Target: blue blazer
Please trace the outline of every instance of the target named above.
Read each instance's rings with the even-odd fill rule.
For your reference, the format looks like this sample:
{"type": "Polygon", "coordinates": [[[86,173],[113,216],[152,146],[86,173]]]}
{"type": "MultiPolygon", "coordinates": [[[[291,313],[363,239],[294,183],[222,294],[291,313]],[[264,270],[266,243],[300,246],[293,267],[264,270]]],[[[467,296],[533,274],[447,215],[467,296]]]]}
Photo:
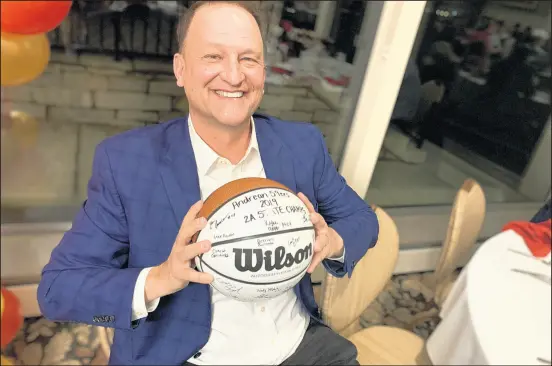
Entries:
{"type": "MultiPolygon", "coordinates": [[[[38,299],[42,313],[51,320],[76,322],[116,328],[109,364],[182,364],[205,345],[210,334],[211,316],[209,285],[191,284],[181,291],[162,298],[157,309],[145,318],[135,322],[131,321],[133,291],[139,272],[144,268],[158,265],[167,259],[183,218],[191,205],[201,199],[196,165],[186,117],[134,130],[106,139],[97,146],[88,188],[88,197],[74,220],[72,227],[53,251],[49,262],[43,270],[38,292],[38,299]]],[[[324,265],[329,272],[338,277],[351,274],[355,265],[377,240],[378,224],[374,212],[346,183],[335,169],[320,132],[312,124],[287,122],[262,115],[254,115],[260,152],[267,178],[280,182],[296,192],[303,192],[327,221],[343,238],[346,252],[344,263],[325,260],[324,265]]],[[[320,321],[321,316],[314,298],[310,275],[306,275],[294,289],[311,316],[320,321]]]]}

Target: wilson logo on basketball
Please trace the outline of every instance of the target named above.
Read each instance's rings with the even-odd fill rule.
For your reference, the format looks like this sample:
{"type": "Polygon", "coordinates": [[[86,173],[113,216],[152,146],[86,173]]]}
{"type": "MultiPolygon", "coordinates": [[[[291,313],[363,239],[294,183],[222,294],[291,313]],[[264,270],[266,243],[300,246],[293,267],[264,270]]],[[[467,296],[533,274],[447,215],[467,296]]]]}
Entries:
{"type": "Polygon", "coordinates": [[[308,208],[295,193],[280,183],[264,178],[243,178],[228,183],[215,190],[205,201],[199,215],[207,219],[208,225],[199,232],[193,241],[207,240],[211,242],[211,250],[195,258],[196,269],[213,275],[212,288],[226,296],[242,301],[252,301],[273,298],[291,289],[299,283],[304,276],[312,260],[314,252],[315,230],[309,218],[308,208]]]}
{"type": "Polygon", "coordinates": [[[273,253],[271,250],[253,249],[242,249],[234,248],[233,250],[235,262],[235,268],[241,272],[258,272],[264,266],[264,270],[268,272],[275,270],[282,270],[284,267],[289,268],[295,266],[310,258],[312,254],[312,243],[297,251],[294,256],[292,253],[286,253],[285,247],[281,246],[277,247],[274,252],[274,258],[272,258],[273,253]]]}

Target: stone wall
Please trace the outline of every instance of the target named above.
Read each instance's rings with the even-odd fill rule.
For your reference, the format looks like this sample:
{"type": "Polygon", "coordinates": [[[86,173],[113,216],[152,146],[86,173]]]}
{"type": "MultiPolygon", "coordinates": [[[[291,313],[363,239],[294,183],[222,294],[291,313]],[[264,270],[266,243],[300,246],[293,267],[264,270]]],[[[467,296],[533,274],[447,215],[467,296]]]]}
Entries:
{"type": "MultiPolygon", "coordinates": [[[[181,89],[175,85],[171,62],[133,61],[115,62],[112,58],[93,55],[71,57],[61,53],[53,53],[51,61],[46,72],[33,82],[18,87],[6,88],[5,97],[9,108],[26,112],[37,118],[40,127],[36,142],[28,146],[21,146],[8,129],[2,133],[2,203],[6,205],[74,204],[86,197],[86,187],[90,174],[95,146],[106,137],[137,127],[168,120],[187,113],[188,106],[181,89]]],[[[316,97],[307,85],[287,86],[267,85],[260,111],[284,119],[316,123],[326,136],[331,136],[338,114],[316,97]]]]}

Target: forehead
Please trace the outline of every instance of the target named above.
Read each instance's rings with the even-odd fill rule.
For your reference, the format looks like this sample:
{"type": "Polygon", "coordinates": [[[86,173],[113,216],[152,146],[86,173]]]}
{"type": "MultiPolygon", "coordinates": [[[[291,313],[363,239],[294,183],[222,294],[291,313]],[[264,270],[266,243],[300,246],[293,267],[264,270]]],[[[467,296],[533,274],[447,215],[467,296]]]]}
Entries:
{"type": "Polygon", "coordinates": [[[203,45],[223,45],[229,47],[245,47],[261,51],[263,46],[259,27],[256,22],[254,17],[246,10],[236,5],[222,3],[220,4],[208,4],[197,9],[189,26],[186,41],[192,44],[196,47],[203,45]]]}

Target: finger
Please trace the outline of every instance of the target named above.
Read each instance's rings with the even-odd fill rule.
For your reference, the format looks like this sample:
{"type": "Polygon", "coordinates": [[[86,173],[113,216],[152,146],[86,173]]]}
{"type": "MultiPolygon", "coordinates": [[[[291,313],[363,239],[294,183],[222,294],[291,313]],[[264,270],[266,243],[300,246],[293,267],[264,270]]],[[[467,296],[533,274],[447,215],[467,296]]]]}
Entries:
{"type": "Polygon", "coordinates": [[[187,281],[197,283],[206,284],[210,284],[214,279],[212,275],[208,273],[202,272],[200,272],[196,270],[191,268],[188,268],[183,271],[183,276],[187,281]]]}
{"type": "Polygon", "coordinates": [[[192,205],[183,220],[177,236],[176,242],[188,244],[194,234],[198,231],[202,230],[205,226],[207,222],[205,218],[196,218],[203,205],[203,201],[199,201],[192,205]]]}
{"type": "Polygon", "coordinates": [[[305,205],[306,205],[309,212],[312,213],[316,212],[313,205],[312,204],[306,196],[301,192],[300,193],[299,191],[298,196],[305,205]]]}
{"type": "Polygon", "coordinates": [[[203,202],[200,200],[191,206],[184,218],[181,227],[188,225],[192,223],[194,219],[196,219],[199,213],[199,212],[203,206],[203,202]]]}
{"type": "Polygon", "coordinates": [[[317,253],[321,251],[329,245],[329,238],[326,232],[322,233],[323,234],[318,235],[315,241],[314,248],[313,247],[314,251],[315,252],[317,253]]]}
{"type": "Polygon", "coordinates": [[[328,252],[328,248],[326,246],[321,252],[317,253],[315,253],[311,262],[307,270],[308,273],[312,273],[315,269],[322,261],[322,260],[326,258],[328,252]]]}
{"type": "Polygon", "coordinates": [[[188,245],[193,237],[197,232],[202,230],[207,224],[207,220],[202,217],[194,219],[190,224],[186,226],[182,226],[177,237],[176,242],[179,245],[188,245]]]}
{"type": "Polygon", "coordinates": [[[191,261],[196,257],[204,253],[208,252],[211,248],[211,243],[206,240],[190,244],[185,246],[181,253],[179,254],[179,258],[184,261],[191,261]]]}
{"type": "Polygon", "coordinates": [[[310,219],[318,235],[319,235],[328,228],[327,224],[324,219],[321,215],[315,212],[310,214],[310,219]]]}

